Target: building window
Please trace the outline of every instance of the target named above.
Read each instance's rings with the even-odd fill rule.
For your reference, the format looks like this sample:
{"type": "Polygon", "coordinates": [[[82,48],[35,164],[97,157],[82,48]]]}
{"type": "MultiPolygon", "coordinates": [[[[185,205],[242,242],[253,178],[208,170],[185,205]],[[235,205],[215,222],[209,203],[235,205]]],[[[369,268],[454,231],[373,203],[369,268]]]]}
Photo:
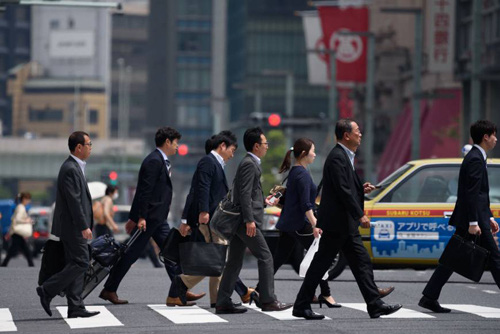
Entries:
{"type": "Polygon", "coordinates": [[[178,36],[178,51],[185,51],[210,52],[211,48],[211,37],[209,33],[191,32],[181,32],[178,36]]]}
{"type": "Polygon", "coordinates": [[[59,20],[51,20],[49,24],[50,28],[54,30],[59,29],[59,20]]]}
{"type": "Polygon", "coordinates": [[[211,74],[210,69],[189,68],[187,69],[179,69],[177,73],[177,85],[179,90],[210,90],[211,74]]]}
{"type": "Polygon", "coordinates": [[[201,15],[210,16],[212,11],[212,1],[208,0],[185,0],[181,1],[178,1],[178,15],[201,15]]]}
{"type": "Polygon", "coordinates": [[[31,7],[23,6],[17,6],[16,9],[16,20],[21,21],[28,21],[28,15],[30,8],[31,7]]]}
{"type": "Polygon", "coordinates": [[[0,47],[3,47],[7,45],[6,39],[7,33],[6,35],[6,31],[2,30],[0,30],[0,47]]]}
{"type": "Polygon", "coordinates": [[[32,109],[30,106],[29,113],[29,121],[32,122],[61,122],[63,119],[63,110],[59,109],[50,109],[52,108],[48,107],[45,109],[32,109]]]}
{"type": "Polygon", "coordinates": [[[29,42],[30,44],[28,33],[20,31],[21,32],[17,32],[16,37],[16,47],[21,48],[29,48],[29,42]]]}
{"type": "Polygon", "coordinates": [[[95,109],[91,109],[89,112],[89,121],[88,119],[89,124],[98,124],[99,112],[99,111],[95,109]]]}

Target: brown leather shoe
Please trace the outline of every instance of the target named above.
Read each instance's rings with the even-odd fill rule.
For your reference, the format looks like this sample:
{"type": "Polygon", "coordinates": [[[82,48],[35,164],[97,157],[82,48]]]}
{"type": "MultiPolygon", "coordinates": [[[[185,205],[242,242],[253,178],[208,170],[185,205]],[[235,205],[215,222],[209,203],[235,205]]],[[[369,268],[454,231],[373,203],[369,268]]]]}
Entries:
{"type": "Polygon", "coordinates": [[[183,304],[179,297],[167,297],[166,301],[166,305],[170,307],[177,306],[192,306],[197,304],[189,301],[185,303],[187,304],[183,304]]]}
{"type": "Polygon", "coordinates": [[[127,300],[123,300],[119,299],[116,293],[117,292],[111,292],[104,289],[103,289],[98,297],[104,300],[109,301],[114,304],[127,304],[128,302],[127,300]]]}
{"type": "Polygon", "coordinates": [[[392,287],[384,288],[378,288],[378,291],[381,298],[383,298],[387,296],[395,290],[395,288],[391,286],[392,287]]]}
{"type": "Polygon", "coordinates": [[[196,294],[193,293],[189,291],[187,291],[186,294],[186,300],[189,301],[195,301],[202,298],[206,295],[206,293],[196,294]]]}
{"type": "Polygon", "coordinates": [[[282,311],[292,307],[293,305],[293,303],[284,303],[277,301],[273,301],[275,302],[267,303],[262,303],[262,307],[261,310],[265,312],[270,311],[282,311]]]}
{"type": "Polygon", "coordinates": [[[241,296],[240,296],[242,303],[246,303],[245,304],[250,302],[250,297],[253,291],[254,292],[255,290],[256,289],[248,287],[250,288],[247,288],[247,293],[245,295],[241,296]]]}

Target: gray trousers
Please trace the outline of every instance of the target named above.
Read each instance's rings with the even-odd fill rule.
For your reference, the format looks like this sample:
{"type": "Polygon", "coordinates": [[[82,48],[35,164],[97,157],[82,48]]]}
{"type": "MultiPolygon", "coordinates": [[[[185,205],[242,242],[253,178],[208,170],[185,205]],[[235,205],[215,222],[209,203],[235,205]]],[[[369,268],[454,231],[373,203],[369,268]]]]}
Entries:
{"type": "Polygon", "coordinates": [[[248,237],[246,234],[246,224],[241,224],[238,228],[236,233],[229,245],[228,257],[219,288],[216,306],[231,307],[232,305],[231,297],[237,280],[242,267],[245,251],[247,247],[258,260],[259,288],[260,292],[260,303],[270,303],[276,300],[274,293],[274,271],[272,255],[261,231],[257,228],[255,237],[248,237]]]}

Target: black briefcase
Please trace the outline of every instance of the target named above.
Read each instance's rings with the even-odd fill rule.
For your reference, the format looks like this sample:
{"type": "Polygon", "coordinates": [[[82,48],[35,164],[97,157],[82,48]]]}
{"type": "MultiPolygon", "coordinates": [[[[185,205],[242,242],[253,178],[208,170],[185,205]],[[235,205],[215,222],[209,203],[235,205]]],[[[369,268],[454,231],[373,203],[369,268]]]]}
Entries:
{"type": "Polygon", "coordinates": [[[241,222],[241,207],[236,205],[232,202],[230,192],[227,197],[223,198],[217,207],[211,220],[210,224],[215,232],[220,236],[229,241],[235,234],[241,222]]]}
{"type": "Polygon", "coordinates": [[[45,244],[42,250],[42,256],[41,265],[39,273],[38,284],[40,286],[49,278],[59,272],[64,268],[65,264],[64,246],[62,242],[49,239],[45,244]]]}
{"type": "Polygon", "coordinates": [[[470,240],[455,233],[450,239],[442,255],[439,260],[439,263],[447,267],[457,273],[475,282],[479,282],[485,269],[489,256],[489,251],[477,244],[477,235],[474,240],[470,240]]]}
{"type": "Polygon", "coordinates": [[[179,245],[185,241],[189,240],[189,237],[183,237],[180,233],[178,229],[172,228],[169,233],[162,246],[159,255],[160,261],[169,263],[173,265],[177,264],[180,260],[179,249],[179,245]]]}

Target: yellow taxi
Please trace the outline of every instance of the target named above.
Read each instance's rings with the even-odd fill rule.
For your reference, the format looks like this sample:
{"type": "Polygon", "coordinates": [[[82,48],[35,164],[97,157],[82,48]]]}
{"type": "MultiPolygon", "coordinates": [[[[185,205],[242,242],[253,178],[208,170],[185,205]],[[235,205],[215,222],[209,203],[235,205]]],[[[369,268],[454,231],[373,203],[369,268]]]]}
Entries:
{"type": "MultiPolygon", "coordinates": [[[[432,159],[411,161],[401,167],[378,184],[378,188],[369,194],[365,195],[365,212],[371,221],[371,228],[360,228],[363,242],[369,253],[375,267],[398,267],[417,268],[428,267],[437,265],[439,259],[448,241],[454,232],[455,228],[447,224],[454,209],[457,194],[459,171],[462,159],[455,159],[432,159]]],[[[491,210],[495,218],[500,217],[500,159],[489,159],[487,164],[489,177],[491,210]]],[[[330,279],[334,278],[342,272],[346,265],[345,259],[340,255],[330,270],[330,279]]]]}

